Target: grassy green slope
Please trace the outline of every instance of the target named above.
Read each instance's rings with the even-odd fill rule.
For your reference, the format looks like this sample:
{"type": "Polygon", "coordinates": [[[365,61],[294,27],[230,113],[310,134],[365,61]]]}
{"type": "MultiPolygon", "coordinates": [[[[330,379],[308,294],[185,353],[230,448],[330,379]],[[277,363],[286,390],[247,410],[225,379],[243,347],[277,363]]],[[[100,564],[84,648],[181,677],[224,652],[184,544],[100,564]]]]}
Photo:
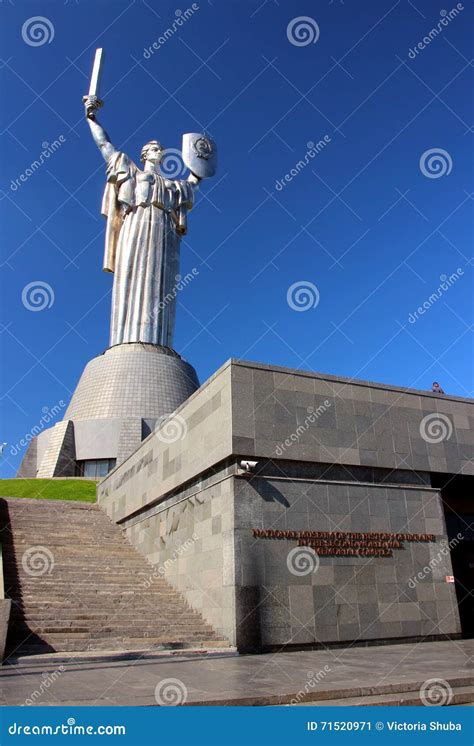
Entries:
{"type": "Polygon", "coordinates": [[[95,502],[96,498],[96,482],[87,480],[61,479],[0,479],[0,497],[32,498],[50,500],[64,500],[90,502],[95,502]]]}

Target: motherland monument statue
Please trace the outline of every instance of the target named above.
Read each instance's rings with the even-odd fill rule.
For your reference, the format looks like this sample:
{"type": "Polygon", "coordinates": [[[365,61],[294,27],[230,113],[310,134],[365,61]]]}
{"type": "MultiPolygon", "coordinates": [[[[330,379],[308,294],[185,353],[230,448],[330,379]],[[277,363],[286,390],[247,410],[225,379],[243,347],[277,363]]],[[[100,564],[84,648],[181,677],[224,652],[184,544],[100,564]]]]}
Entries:
{"type": "Polygon", "coordinates": [[[176,306],[176,298],[171,296],[179,272],[181,236],[187,233],[187,212],[192,209],[197,186],[201,179],[214,175],[216,167],[216,147],[212,140],[202,134],[190,133],[183,136],[183,162],[191,170],[187,179],[168,179],[160,173],[160,163],[166,151],[158,140],[150,140],[141,149],[141,170],[128,155],[116,149],[105,130],[97,119],[97,111],[103,104],[98,94],[98,90],[103,56],[102,51],[97,49],[89,94],[83,98],[87,120],[94,140],[107,164],[106,173],[107,182],[102,203],[102,213],[107,219],[103,270],[114,273],[111,320],[110,346],[132,342],[141,342],[172,347],[176,306]]]}
{"type": "Polygon", "coordinates": [[[183,134],[182,160],[189,173],[188,178],[169,178],[160,172],[160,163],[167,152],[157,139],[150,140],[141,149],[141,168],[125,153],[115,147],[97,118],[97,112],[103,105],[99,92],[104,50],[98,49],[95,55],[89,93],[83,97],[86,119],[94,140],[106,162],[106,183],[102,203],[102,214],[107,218],[103,269],[114,274],[112,297],[109,347],[86,365],[63,419],[33,439],[17,474],[23,477],[84,476],[101,477],[133,453],[144,439],[162,425],[200,386],[196,371],[173,347],[177,291],[179,287],[180,245],[182,236],[187,233],[187,215],[193,205],[199,181],[215,174],[217,155],[215,143],[204,133],[183,134]]]}

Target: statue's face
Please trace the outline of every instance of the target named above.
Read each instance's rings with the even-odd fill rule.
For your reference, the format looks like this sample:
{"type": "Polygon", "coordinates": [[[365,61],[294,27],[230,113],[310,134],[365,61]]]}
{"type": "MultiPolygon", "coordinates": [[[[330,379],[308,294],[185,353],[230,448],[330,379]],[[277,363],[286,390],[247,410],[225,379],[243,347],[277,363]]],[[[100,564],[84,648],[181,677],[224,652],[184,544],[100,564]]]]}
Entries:
{"type": "Polygon", "coordinates": [[[163,152],[158,146],[154,145],[150,145],[147,150],[146,156],[146,160],[155,163],[159,163],[161,160],[163,152]]]}

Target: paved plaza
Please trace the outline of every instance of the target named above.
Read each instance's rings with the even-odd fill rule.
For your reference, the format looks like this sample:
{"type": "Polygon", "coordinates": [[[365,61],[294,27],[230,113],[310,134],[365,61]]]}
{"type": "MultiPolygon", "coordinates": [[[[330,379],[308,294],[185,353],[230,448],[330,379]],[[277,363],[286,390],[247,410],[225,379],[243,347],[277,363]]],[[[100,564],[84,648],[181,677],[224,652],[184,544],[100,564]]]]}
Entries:
{"type": "Polygon", "coordinates": [[[385,697],[383,703],[392,703],[394,693],[411,692],[412,701],[402,700],[407,704],[421,704],[420,691],[424,686],[425,697],[430,704],[468,704],[474,701],[474,641],[448,641],[311,651],[298,651],[246,656],[223,655],[194,658],[182,656],[103,661],[79,660],[68,662],[66,658],[4,667],[0,672],[0,705],[153,706],[160,704],[217,705],[267,705],[315,703],[334,704],[358,703],[355,698],[365,696],[369,705],[371,696],[385,697]]]}

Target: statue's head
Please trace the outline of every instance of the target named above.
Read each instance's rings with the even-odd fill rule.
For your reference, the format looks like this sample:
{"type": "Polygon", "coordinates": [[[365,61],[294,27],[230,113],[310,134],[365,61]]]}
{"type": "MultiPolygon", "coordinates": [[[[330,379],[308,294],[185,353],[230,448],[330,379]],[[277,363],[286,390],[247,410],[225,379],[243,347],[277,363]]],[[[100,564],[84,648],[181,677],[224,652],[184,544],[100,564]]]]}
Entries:
{"type": "Polygon", "coordinates": [[[164,151],[164,149],[160,142],[156,140],[151,140],[142,147],[141,154],[141,162],[149,161],[153,163],[158,163],[161,161],[164,151]]]}

